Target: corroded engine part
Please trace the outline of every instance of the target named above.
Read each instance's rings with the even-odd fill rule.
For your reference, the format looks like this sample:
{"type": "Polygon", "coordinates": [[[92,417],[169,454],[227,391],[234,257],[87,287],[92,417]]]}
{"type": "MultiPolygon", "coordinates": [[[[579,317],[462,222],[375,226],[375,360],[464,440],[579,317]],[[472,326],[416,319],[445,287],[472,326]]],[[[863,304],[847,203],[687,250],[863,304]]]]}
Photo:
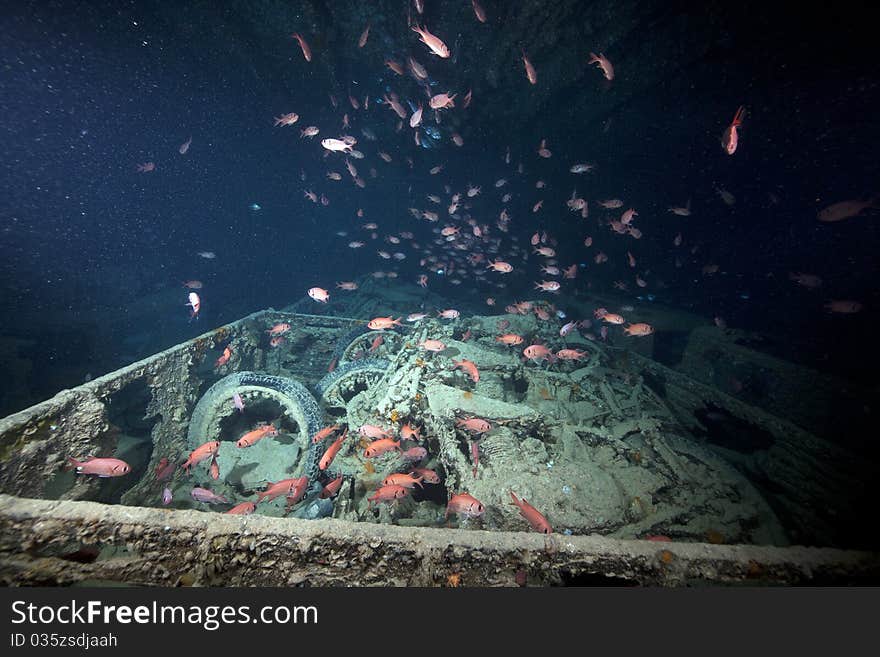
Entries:
{"type": "MultiPolygon", "coordinates": [[[[557,530],[580,534],[600,532],[626,538],[668,533],[679,539],[787,544],[787,538],[769,505],[743,476],[716,455],[692,441],[679,438],[683,431],[664,403],[636,377],[611,367],[609,358],[596,346],[586,362],[559,363],[553,372],[536,363],[522,363],[520,351],[489,343],[492,334],[477,329],[475,338],[466,342],[453,339],[453,326],[428,321],[410,337],[409,345],[399,352],[380,383],[362,391],[345,406],[350,426],[368,423],[395,428],[407,422],[423,427],[428,457],[418,465],[440,471],[446,495],[408,497],[378,510],[378,521],[434,526],[443,519],[443,503],[450,495],[466,491],[484,503],[486,511],[480,518],[463,520],[460,526],[507,531],[528,527],[509,499],[512,491],[543,511],[557,530]],[[457,421],[476,417],[490,421],[493,430],[479,437],[457,426],[457,421]],[[478,364],[481,377],[477,385],[451,361],[470,360],[478,364]],[[425,336],[443,340],[446,349],[433,355],[417,346],[425,336]],[[478,468],[474,463],[475,448],[480,458],[478,468]]],[[[370,461],[377,474],[359,476],[355,493],[356,517],[362,520],[376,519],[366,502],[384,476],[410,468],[394,453],[370,461]]]]}
{"type": "Polygon", "coordinates": [[[299,429],[300,443],[306,454],[301,473],[316,481],[322,446],[314,444],[310,438],[323,427],[322,416],[319,406],[309,391],[300,383],[288,378],[247,371],[231,374],[216,382],[201,398],[194,409],[188,432],[188,443],[192,449],[220,434],[222,419],[236,412],[232,395],[237,392],[246,398],[261,397],[273,399],[283,408],[286,415],[296,423],[299,429]]]}
{"type": "Polygon", "coordinates": [[[598,536],[546,536],[534,533],[470,531],[353,523],[330,519],[311,521],[254,516],[232,516],[188,510],[174,511],[135,507],[113,507],[89,502],[60,502],[18,499],[0,494],[0,581],[5,584],[30,585],[114,584],[168,586],[364,586],[375,585],[444,586],[457,575],[462,586],[516,586],[524,577],[527,585],[621,584],[666,586],[736,584],[871,584],[880,579],[880,557],[874,553],[821,548],[788,548],[620,540],[598,536]]]}

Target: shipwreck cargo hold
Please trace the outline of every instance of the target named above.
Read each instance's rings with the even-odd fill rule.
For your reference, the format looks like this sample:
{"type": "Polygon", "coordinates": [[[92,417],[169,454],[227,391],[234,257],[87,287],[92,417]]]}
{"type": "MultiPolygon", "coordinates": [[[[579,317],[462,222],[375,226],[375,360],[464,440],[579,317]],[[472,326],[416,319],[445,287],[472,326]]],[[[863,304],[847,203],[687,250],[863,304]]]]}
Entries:
{"type": "Polygon", "coordinates": [[[430,325],[455,357],[474,359],[482,365],[480,386],[417,346],[428,330],[417,326],[384,332],[380,348],[360,319],[267,310],[244,318],[73,389],[0,421],[0,576],[7,585],[67,585],[82,584],[299,586],[342,585],[535,585],[854,584],[878,582],[880,557],[839,530],[834,515],[861,509],[860,492],[849,484],[864,475],[857,459],[786,419],[727,395],[692,376],[634,352],[591,349],[591,358],[556,371],[525,364],[492,343],[491,317],[472,317],[458,325],[430,325]],[[343,450],[329,475],[317,470],[322,448],[311,440],[328,418],[354,426],[375,419],[398,425],[409,419],[424,428],[433,467],[444,474],[442,485],[400,505],[373,507],[366,498],[384,474],[381,460],[364,471],[356,443],[343,450]],[[286,473],[308,473],[312,484],[304,500],[290,509],[280,500],[261,505],[257,514],[242,517],[204,509],[179,491],[203,484],[239,500],[286,473]],[[154,473],[163,456],[176,460],[210,437],[218,437],[223,475],[214,482],[204,470],[175,474],[175,503],[164,507],[154,473]],[[749,456],[691,441],[688,435],[707,408],[764,438],[749,456]],[[77,476],[63,466],[69,458],[95,454],[124,456],[134,470],[124,478],[105,479],[77,476]],[[246,420],[232,402],[232,391],[240,392],[250,418],[276,418],[282,437],[239,451],[233,444],[246,420]],[[481,441],[480,477],[475,477],[455,417],[478,415],[492,418],[498,428],[481,441]],[[547,510],[556,530],[550,536],[531,532],[504,497],[513,489],[547,510]],[[449,493],[464,488],[488,504],[484,517],[454,524],[441,513],[449,493]],[[290,323],[286,349],[266,348],[266,326],[290,323]],[[333,502],[320,498],[320,479],[344,475],[346,483],[333,502]],[[774,474],[775,495],[762,488],[760,472],[774,474]],[[229,346],[229,361],[216,367],[217,357],[229,346]],[[467,329],[475,338],[459,340],[467,329]]]}

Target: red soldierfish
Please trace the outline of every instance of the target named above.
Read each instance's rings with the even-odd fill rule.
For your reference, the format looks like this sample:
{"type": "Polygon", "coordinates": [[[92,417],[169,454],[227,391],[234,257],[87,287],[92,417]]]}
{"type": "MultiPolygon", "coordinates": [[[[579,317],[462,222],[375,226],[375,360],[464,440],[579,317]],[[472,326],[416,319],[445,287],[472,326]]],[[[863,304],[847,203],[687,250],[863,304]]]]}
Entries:
{"type": "Polygon", "coordinates": [[[341,426],[337,424],[333,424],[323,428],[314,434],[312,439],[312,443],[315,444],[321,442],[337,430],[341,426]]]}
{"type": "Polygon", "coordinates": [[[598,56],[591,52],[588,64],[596,63],[603,72],[605,78],[609,81],[613,80],[614,76],[614,70],[610,61],[601,52],[598,56]]]}
{"type": "Polygon", "coordinates": [[[291,38],[295,39],[299,43],[304,57],[307,62],[311,62],[312,58],[312,54],[310,48],[308,44],[302,36],[297,33],[292,33],[291,38]]]}
{"type": "Polygon", "coordinates": [[[378,426],[365,424],[358,428],[358,434],[364,437],[376,439],[385,438],[391,438],[392,434],[378,426]]]}
{"type": "Polygon", "coordinates": [[[424,447],[416,446],[417,447],[412,447],[402,452],[400,456],[401,460],[408,462],[417,462],[423,460],[427,455],[427,451],[424,447]]]}
{"type": "Polygon", "coordinates": [[[360,36],[358,43],[358,48],[362,48],[366,45],[369,35],[371,26],[369,22],[366,27],[360,36]]]}
{"type": "Polygon", "coordinates": [[[161,458],[155,469],[156,481],[162,481],[169,478],[173,473],[176,467],[177,466],[166,457],[161,458]]]}
{"type": "Polygon", "coordinates": [[[456,427],[462,427],[467,430],[474,433],[484,433],[490,431],[492,428],[491,424],[486,420],[479,418],[473,418],[469,419],[456,419],[456,427]]]}
{"type": "Polygon", "coordinates": [[[347,428],[340,437],[330,445],[324,453],[319,463],[319,468],[322,472],[329,467],[336,455],[340,451],[343,442],[347,436],[347,428]]]}
{"type": "Polygon", "coordinates": [[[438,474],[434,471],[429,469],[423,468],[413,468],[411,471],[412,474],[416,474],[420,476],[422,481],[429,484],[436,484],[440,483],[440,478],[438,474]]]}
{"type": "Polygon", "coordinates": [[[231,347],[227,345],[224,350],[222,355],[216,360],[214,368],[220,367],[227,364],[232,354],[231,347]]]}
{"type": "Polygon", "coordinates": [[[481,502],[467,493],[454,494],[448,502],[444,518],[448,518],[449,513],[455,513],[465,516],[466,518],[477,517],[483,514],[485,507],[481,502]]]}
{"type": "Polygon", "coordinates": [[[226,514],[241,515],[249,515],[253,513],[256,509],[256,504],[253,502],[247,501],[239,504],[235,506],[231,509],[225,512],[226,514]]]}
{"type": "Polygon", "coordinates": [[[278,431],[273,425],[269,424],[257,428],[244,434],[236,443],[236,447],[243,448],[250,447],[263,438],[267,436],[278,436],[278,431]]]}
{"type": "Polygon", "coordinates": [[[68,460],[73,467],[75,467],[78,474],[87,474],[96,475],[101,478],[122,476],[130,472],[131,468],[127,463],[119,459],[113,458],[99,458],[91,457],[84,461],[79,461],[70,456],[68,460]]]}
{"type": "Polygon", "coordinates": [[[364,450],[364,458],[374,458],[392,450],[401,451],[400,445],[400,441],[395,441],[389,438],[383,438],[374,441],[364,450]]]}
{"type": "Polygon", "coordinates": [[[209,441],[200,446],[190,454],[186,462],[181,467],[185,470],[195,465],[216,455],[219,450],[220,442],[218,441],[209,441]]]}
{"type": "Polygon", "coordinates": [[[382,502],[390,502],[404,497],[409,494],[408,490],[402,486],[398,485],[389,485],[378,488],[372,497],[368,498],[368,506],[371,506],[373,502],[379,503],[382,502]]]}
{"type": "Polygon", "coordinates": [[[480,377],[477,366],[471,361],[464,359],[457,361],[453,359],[454,367],[461,367],[471,378],[474,383],[478,382],[480,377]]]}
{"type": "Polygon", "coordinates": [[[451,53],[443,41],[431,33],[425,28],[421,28],[417,25],[410,28],[415,32],[419,34],[421,42],[425,44],[433,53],[442,58],[449,58],[451,53]]]}
{"type": "Polygon", "coordinates": [[[523,49],[521,50],[522,54],[522,58],[528,80],[534,86],[537,82],[537,75],[535,70],[533,66],[526,56],[523,49]]]}
{"type": "Polygon", "coordinates": [[[281,495],[292,495],[298,486],[302,484],[302,480],[307,480],[306,476],[301,478],[292,478],[273,483],[269,482],[266,490],[257,493],[258,498],[257,503],[262,502],[264,498],[270,501],[281,495]]]}
{"type": "Polygon", "coordinates": [[[484,10],[477,0],[472,0],[472,6],[477,19],[482,23],[485,23],[487,20],[487,16],[484,10]]]}
{"type": "Polygon", "coordinates": [[[737,148],[738,144],[738,134],[737,129],[742,123],[745,112],[744,106],[740,106],[737,111],[731,123],[724,132],[721,139],[722,147],[728,155],[733,155],[737,148]]]}
{"type": "Polygon", "coordinates": [[[400,322],[400,318],[394,319],[390,317],[378,317],[370,320],[367,325],[368,329],[375,330],[390,329],[394,326],[403,326],[400,322]]]}
{"type": "Polygon", "coordinates": [[[287,501],[285,510],[287,511],[298,502],[303,499],[308,488],[309,480],[307,476],[304,476],[293,480],[293,484],[289,492],[286,496],[287,501]]]}
{"type": "Polygon", "coordinates": [[[511,492],[510,494],[514,504],[520,509],[520,514],[528,521],[532,528],[541,533],[548,534],[552,533],[552,528],[545,517],[524,499],[519,499],[511,492]]]}
{"type": "Polygon", "coordinates": [[[327,484],[323,489],[320,495],[321,500],[334,497],[340,489],[344,481],[344,476],[341,475],[327,484]]]}
{"type": "Polygon", "coordinates": [[[411,473],[395,473],[386,477],[383,481],[383,486],[399,485],[403,487],[412,489],[417,485],[422,489],[422,476],[417,474],[415,476],[411,473]]]}

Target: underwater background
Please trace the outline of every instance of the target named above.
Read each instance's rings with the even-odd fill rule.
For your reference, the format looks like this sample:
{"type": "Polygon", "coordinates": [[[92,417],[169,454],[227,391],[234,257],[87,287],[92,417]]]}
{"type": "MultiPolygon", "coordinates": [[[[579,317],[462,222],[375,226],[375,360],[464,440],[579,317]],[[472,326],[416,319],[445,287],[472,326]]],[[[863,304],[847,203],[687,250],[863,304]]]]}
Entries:
{"type": "MultiPolygon", "coordinates": [[[[878,16],[847,2],[819,10],[753,2],[480,2],[484,23],[471,1],[235,2],[21,3],[0,13],[0,128],[3,139],[0,258],[0,417],[250,313],[297,303],[298,312],[333,313],[342,281],[377,281],[392,299],[396,288],[419,290],[418,277],[447,304],[398,308],[393,316],[458,308],[463,315],[502,315],[506,305],[541,295],[564,313],[567,299],[587,303],[593,294],[614,295],[622,306],[647,302],[740,334],[741,344],[804,368],[831,401],[810,430],[876,464],[878,277],[878,81],[873,30],[878,16]],[[532,236],[556,248],[559,269],[577,264],[577,277],[563,280],[559,295],[534,290],[546,276],[532,236]],[[321,139],[353,135],[365,157],[349,159],[360,174],[348,174],[345,156],[322,149],[321,139]],[[443,39],[452,56],[435,57],[409,27],[418,23],[443,39]],[[628,208],[637,209],[638,238],[624,235],[613,225],[628,208]],[[739,106],[746,108],[733,154],[721,144],[739,106]],[[426,69],[427,77],[390,70],[388,59],[405,66],[410,57],[426,69]],[[844,201],[861,207],[827,222],[820,212],[844,201]],[[455,92],[455,106],[433,113],[428,97],[455,92]],[[498,260],[513,264],[510,275],[475,273],[498,260]],[[305,296],[314,286],[330,290],[329,307],[305,296]],[[613,62],[612,79],[589,58],[592,51],[613,62]],[[565,205],[575,197],[587,200],[587,217],[565,205]],[[424,104],[423,125],[410,128],[409,115],[424,104]],[[389,108],[390,95],[399,95],[406,120],[389,108]],[[453,193],[461,194],[461,212],[446,211],[453,193]],[[443,227],[457,227],[465,237],[444,240],[443,227]],[[197,290],[201,306],[194,318],[187,300],[197,290]],[[309,61],[292,33],[302,34],[311,50],[309,61]],[[291,111],[299,116],[291,126],[277,121],[291,111]],[[308,125],[321,128],[314,138],[300,136],[308,125]],[[531,84],[523,58],[538,76],[531,84]],[[620,209],[599,204],[622,198],[620,209]]],[[[653,357],[672,366],[680,355],[692,318],[656,331],[653,357]]],[[[718,382],[763,407],[775,404],[758,373],[740,381],[733,373],[718,382]]]]}

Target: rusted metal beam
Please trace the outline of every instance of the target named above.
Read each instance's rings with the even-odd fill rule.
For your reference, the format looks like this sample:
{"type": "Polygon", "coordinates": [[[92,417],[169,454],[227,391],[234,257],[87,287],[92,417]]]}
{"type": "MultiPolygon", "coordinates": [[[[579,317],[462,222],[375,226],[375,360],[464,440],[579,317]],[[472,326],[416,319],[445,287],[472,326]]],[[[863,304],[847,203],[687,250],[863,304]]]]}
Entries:
{"type": "Polygon", "coordinates": [[[855,584],[880,582],[880,554],[824,548],[741,546],[618,540],[597,536],[546,536],[535,533],[474,531],[347,522],[329,519],[313,521],[256,516],[229,516],[217,513],[104,505],[90,502],[33,500],[0,495],[0,577],[5,584],[119,583],[162,586],[193,585],[256,586],[446,585],[455,574],[463,586],[513,586],[525,580],[530,585],[624,584],[669,586],[727,584],[855,584]]]}

